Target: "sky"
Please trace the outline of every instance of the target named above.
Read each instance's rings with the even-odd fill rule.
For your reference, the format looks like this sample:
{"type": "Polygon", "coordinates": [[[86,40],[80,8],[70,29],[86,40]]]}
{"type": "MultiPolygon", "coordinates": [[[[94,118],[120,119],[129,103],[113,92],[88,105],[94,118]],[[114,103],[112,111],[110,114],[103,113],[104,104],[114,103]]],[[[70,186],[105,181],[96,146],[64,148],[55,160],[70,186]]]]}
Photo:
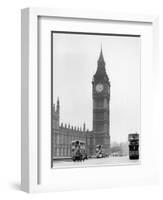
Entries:
{"type": "Polygon", "coordinates": [[[86,127],[90,130],[92,130],[93,118],[92,82],[93,75],[95,74],[97,67],[97,61],[100,55],[101,45],[102,45],[103,54],[106,65],[106,69],[111,85],[110,108],[110,130],[111,142],[125,142],[129,133],[136,132],[140,133],[140,57],[140,51],[141,39],[137,37],[111,36],[95,35],[69,34],[55,33],[53,35],[53,103],[55,104],[59,96],[60,103],[60,122],[66,123],[75,126],[82,127],[84,122],[86,123],[86,127]]]}

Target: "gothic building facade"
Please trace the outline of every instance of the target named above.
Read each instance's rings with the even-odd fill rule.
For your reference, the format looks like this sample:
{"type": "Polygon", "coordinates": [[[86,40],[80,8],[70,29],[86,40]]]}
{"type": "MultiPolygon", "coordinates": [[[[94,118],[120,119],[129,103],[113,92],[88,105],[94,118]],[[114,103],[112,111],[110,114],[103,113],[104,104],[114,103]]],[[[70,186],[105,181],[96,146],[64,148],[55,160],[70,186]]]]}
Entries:
{"type": "Polygon", "coordinates": [[[70,124],[65,124],[61,123],[60,125],[60,103],[58,98],[57,103],[57,104],[56,108],[54,103],[53,108],[53,119],[52,117],[53,123],[52,138],[53,140],[52,144],[53,152],[53,159],[60,157],[64,157],[63,158],[67,157],[71,157],[71,142],[77,140],[84,141],[86,146],[87,152],[88,155],[92,155],[92,154],[93,144],[91,147],[91,143],[90,141],[92,136],[92,132],[87,129],[85,124],[84,122],[83,127],[80,127],[70,126],[70,124]]]}
{"type": "Polygon", "coordinates": [[[108,156],[110,152],[110,83],[105,67],[105,63],[103,55],[102,48],[100,54],[97,64],[97,69],[92,81],[92,88],[93,110],[93,130],[91,131],[87,130],[85,122],[82,127],[78,127],[70,126],[70,124],[66,124],[60,123],[60,103],[58,98],[57,103],[53,105],[52,122],[52,157],[53,159],[61,157],[65,158],[67,157],[71,157],[71,145],[72,141],[76,140],[80,140],[85,142],[86,146],[86,151],[89,157],[95,155],[95,150],[97,144],[103,145],[103,149],[108,156]]]}

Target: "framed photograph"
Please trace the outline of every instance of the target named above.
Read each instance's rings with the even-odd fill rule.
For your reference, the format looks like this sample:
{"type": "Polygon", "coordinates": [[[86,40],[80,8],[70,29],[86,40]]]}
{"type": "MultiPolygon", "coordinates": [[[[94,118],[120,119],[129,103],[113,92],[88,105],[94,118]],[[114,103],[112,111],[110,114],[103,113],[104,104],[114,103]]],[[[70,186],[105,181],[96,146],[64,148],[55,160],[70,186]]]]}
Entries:
{"type": "Polygon", "coordinates": [[[65,167],[78,167],[100,165],[139,164],[139,153],[140,117],[140,39],[140,35],[111,34],[80,32],[69,32],[51,31],[52,55],[51,54],[52,63],[52,125],[51,146],[52,150],[51,154],[52,164],[52,168],[65,167]]]}
{"type": "Polygon", "coordinates": [[[157,152],[158,129],[156,124],[155,103],[157,96],[157,85],[158,51],[158,16],[135,16],[75,11],[67,11],[39,8],[27,8],[22,10],[22,106],[21,175],[22,179],[21,183],[22,189],[27,192],[68,190],[73,189],[86,189],[105,188],[117,186],[152,184],[158,183],[158,160],[159,156],[157,152]]]}

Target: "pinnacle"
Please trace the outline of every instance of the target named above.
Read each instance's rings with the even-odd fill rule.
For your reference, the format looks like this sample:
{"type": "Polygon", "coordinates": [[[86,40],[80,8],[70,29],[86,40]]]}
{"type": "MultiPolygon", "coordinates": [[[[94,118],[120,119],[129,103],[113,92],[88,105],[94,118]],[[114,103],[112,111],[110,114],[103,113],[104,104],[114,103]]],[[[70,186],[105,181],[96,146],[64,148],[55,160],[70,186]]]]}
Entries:
{"type": "Polygon", "coordinates": [[[102,43],[101,45],[101,49],[99,59],[98,61],[100,62],[104,62],[105,63],[103,55],[102,47],[102,43]]]}

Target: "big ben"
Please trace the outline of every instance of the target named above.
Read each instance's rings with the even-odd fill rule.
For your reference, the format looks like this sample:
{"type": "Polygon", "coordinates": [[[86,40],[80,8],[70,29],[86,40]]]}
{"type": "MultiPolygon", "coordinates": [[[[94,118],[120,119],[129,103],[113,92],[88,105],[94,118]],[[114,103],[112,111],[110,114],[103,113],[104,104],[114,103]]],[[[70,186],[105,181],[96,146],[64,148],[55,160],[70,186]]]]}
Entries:
{"type": "Polygon", "coordinates": [[[109,155],[110,145],[110,83],[105,67],[105,63],[102,50],[102,46],[99,58],[97,64],[97,68],[96,72],[93,77],[92,86],[93,109],[93,129],[94,141],[94,145],[102,145],[105,153],[107,154],[105,155],[109,155]]]}

